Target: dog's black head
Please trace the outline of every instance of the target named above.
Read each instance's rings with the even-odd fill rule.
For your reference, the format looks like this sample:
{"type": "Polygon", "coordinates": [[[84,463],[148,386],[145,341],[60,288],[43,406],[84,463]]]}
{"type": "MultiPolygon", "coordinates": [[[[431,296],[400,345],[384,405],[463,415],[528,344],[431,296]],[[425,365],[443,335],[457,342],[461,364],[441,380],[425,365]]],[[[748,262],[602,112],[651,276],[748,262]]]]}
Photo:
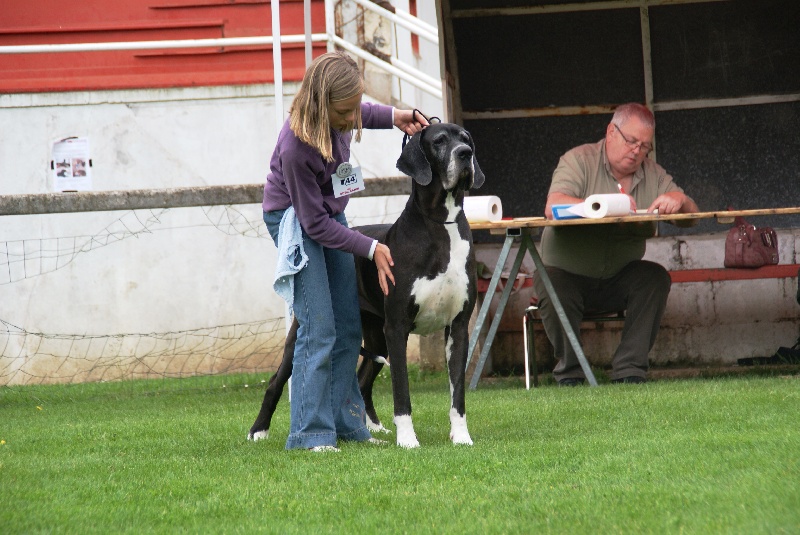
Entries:
{"type": "Polygon", "coordinates": [[[484,182],[485,177],[477,162],[474,143],[470,134],[460,126],[450,123],[436,123],[413,135],[404,148],[396,165],[400,171],[410,176],[419,184],[424,186],[430,184],[435,175],[439,178],[445,190],[451,191],[459,187],[465,190],[481,187],[484,182]]]}

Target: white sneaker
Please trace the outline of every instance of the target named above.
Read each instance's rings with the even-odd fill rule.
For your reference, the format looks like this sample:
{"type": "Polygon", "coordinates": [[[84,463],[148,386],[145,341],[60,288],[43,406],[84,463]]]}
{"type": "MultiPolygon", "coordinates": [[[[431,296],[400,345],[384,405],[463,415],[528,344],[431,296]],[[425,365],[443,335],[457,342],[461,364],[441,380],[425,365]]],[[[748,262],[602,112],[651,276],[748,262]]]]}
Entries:
{"type": "Polygon", "coordinates": [[[366,443],[381,446],[390,444],[388,442],[388,441],[383,440],[372,437],[366,441],[366,443]]]}
{"type": "Polygon", "coordinates": [[[323,446],[318,446],[310,448],[309,447],[309,451],[315,452],[340,452],[340,449],[334,446],[326,445],[321,445],[323,446]]]}

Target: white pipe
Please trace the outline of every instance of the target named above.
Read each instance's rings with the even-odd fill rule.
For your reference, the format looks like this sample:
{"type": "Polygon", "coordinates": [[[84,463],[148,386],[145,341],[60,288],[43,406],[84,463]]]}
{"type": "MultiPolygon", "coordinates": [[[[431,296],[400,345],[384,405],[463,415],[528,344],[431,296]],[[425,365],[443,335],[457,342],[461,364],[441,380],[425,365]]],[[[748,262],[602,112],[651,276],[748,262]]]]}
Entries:
{"type": "Polygon", "coordinates": [[[311,37],[312,33],[311,18],[311,0],[304,0],[304,21],[305,43],[305,64],[307,69],[313,60],[312,47],[312,41],[311,37]]]}
{"type": "MultiPolygon", "coordinates": [[[[0,46],[0,54],[50,53],[122,50],[169,49],[180,48],[187,48],[262,45],[274,45],[274,40],[272,36],[223,38],[188,40],[153,41],[115,42],[25,45],[0,46]]],[[[304,35],[289,35],[280,37],[280,43],[302,43],[306,40],[304,35]]],[[[327,34],[311,34],[312,41],[327,41],[327,34]]]]}
{"type": "Polygon", "coordinates": [[[373,3],[366,0],[351,0],[363,7],[376,13],[407,29],[425,39],[437,45],[439,44],[438,30],[432,32],[418,24],[397,16],[389,11],[373,3]]]}
{"type": "Polygon", "coordinates": [[[273,45],[273,60],[274,82],[275,107],[276,121],[276,133],[280,132],[284,123],[283,88],[282,67],[280,17],[280,1],[271,1],[272,29],[272,34],[273,38],[277,35],[277,40],[273,45]]]}
{"type": "Polygon", "coordinates": [[[412,76],[415,76],[424,82],[435,87],[441,83],[441,80],[435,78],[405,63],[394,57],[391,57],[391,64],[402,70],[412,76]]]}
{"type": "Polygon", "coordinates": [[[329,39],[327,39],[327,36],[335,35],[336,31],[336,27],[334,17],[334,0],[325,0],[325,20],[326,26],[327,52],[334,52],[334,47],[333,42],[329,39]]]}
{"type": "Polygon", "coordinates": [[[347,42],[335,35],[329,35],[330,41],[359,57],[387,71],[401,79],[406,81],[437,98],[442,99],[442,92],[441,85],[439,88],[413,77],[402,70],[378,58],[347,42]]]}
{"type": "MultiPolygon", "coordinates": [[[[282,66],[280,16],[280,2],[274,0],[270,2],[272,19],[272,37],[277,36],[278,40],[273,46],[272,54],[273,58],[275,112],[276,126],[276,140],[279,135],[284,123],[283,89],[282,66]]],[[[291,310],[286,302],[284,308],[285,312],[284,321],[286,336],[288,337],[289,332],[292,321],[291,310]]],[[[288,398],[290,405],[292,402],[292,383],[290,377],[288,381],[289,393],[288,398]]],[[[304,35],[304,42],[307,37],[304,35]]]]}
{"type": "Polygon", "coordinates": [[[408,22],[416,25],[420,28],[433,34],[438,36],[438,28],[407,12],[401,9],[398,9],[395,14],[396,16],[408,21],[408,22]]]}

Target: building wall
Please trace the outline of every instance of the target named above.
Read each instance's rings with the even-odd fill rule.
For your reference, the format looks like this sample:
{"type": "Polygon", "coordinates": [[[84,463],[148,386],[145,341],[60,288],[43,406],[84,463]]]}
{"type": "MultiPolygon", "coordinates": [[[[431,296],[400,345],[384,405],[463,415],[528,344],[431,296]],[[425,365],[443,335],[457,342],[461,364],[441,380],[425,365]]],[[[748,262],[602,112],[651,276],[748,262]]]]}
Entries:
{"type": "MultiPolygon", "coordinates": [[[[794,126],[800,118],[799,36],[800,4],[791,0],[748,2],[691,0],[626,2],[554,1],[439,0],[448,83],[454,117],[468,128],[477,144],[477,155],[487,179],[481,194],[501,197],[504,216],[521,217],[540,215],[545,205],[548,188],[559,157],[572,147],[600,140],[617,105],[632,101],[645,103],[654,111],[656,122],[654,157],[705,211],[798,206],[796,179],[800,165],[800,139],[794,126]]],[[[661,333],[652,355],[654,363],[732,363],[739,357],[772,355],[777,348],[795,343],[800,323],[793,279],[677,284],[673,290],[661,333]]],[[[688,230],[659,223],[659,238],[648,243],[648,252],[670,268],[679,257],[682,268],[721,267],[725,230],[709,219],[688,230]]],[[[521,318],[528,299],[518,296],[518,308],[502,320],[510,324],[508,334],[494,347],[496,364],[507,358],[519,364],[522,352],[521,318]]],[[[798,215],[754,218],[753,224],[781,229],[782,264],[796,263],[798,215]]],[[[619,336],[610,327],[584,333],[588,355],[609,360],[619,336]]],[[[497,237],[474,233],[482,249],[497,250],[497,237]]]]}
{"type": "MultiPolygon", "coordinates": [[[[283,350],[286,309],[271,287],[276,260],[274,244],[266,232],[259,204],[194,208],[0,217],[0,384],[19,384],[274,370],[283,350]]],[[[55,191],[50,165],[52,141],[71,136],[86,136],[90,142],[93,190],[98,191],[263,183],[280,122],[276,116],[272,79],[271,52],[262,47],[247,53],[261,57],[259,70],[236,69],[236,62],[223,61],[240,78],[213,78],[214,58],[188,80],[177,76],[164,83],[162,75],[186,73],[181,67],[145,73],[130,66],[142,60],[132,53],[121,63],[111,56],[100,86],[86,85],[84,62],[70,66],[70,54],[0,56],[0,67],[28,85],[3,88],[0,103],[0,195],[31,194],[55,191]],[[114,81],[119,69],[134,75],[125,86],[114,81]],[[47,61],[60,61],[61,69],[47,74],[47,61]]],[[[33,6],[13,0],[9,7],[16,17],[0,20],[0,44],[71,42],[75,32],[50,32],[45,26],[59,23],[36,15],[38,9],[58,13],[62,8],[47,2],[33,6]]],[[[352,144],[352,162],[362,167],[365,178],[399,176],[395,166],[404,135],[396,129],[389,131],[365,131],[361,144],[352,144]]],[[[129,29],[137,21],[169,12],[179,19],[208,12],[206,6],[154,12],[149,3],[131,2],[106,12],[93,3],[90,10],[70,9],[67,26],[89,21],[96,34],[89,40],[108,41],[113,32],[100,36],[110,17],[129,29]]],[[[258,11],[255,17],[213,15],[228,20],[227,36],[271,34],[269,1],[216,5],[218,10],[258,11]]],[[[346,212],[351,225],[394,221],[405,203],[404,197],[354,198],[346,212]]],[[[303,71],[294,47],[284,48],[284,114],[288,111],[303,71]]],[[[403,61],[439,77],[438,55],[414,56],[401,30],[391,41],[403,61]]],[[[392,98],[441,117],[442,102],[412,90],[396,88],[392,98]]],[[[283,33],[302,33],[302,1],[281,2],[283,33]]],[[[167,54],[180,65],[194,66],[198,57],[209,59],[208,50],[182,56],[167,54]]],[[[176,35],[170,31],[149,38],[217,37],[206,32],[176,35]]],[[[425,6],[419,14],[435,25],[434,6],[425,6]]],[[[322,17],[313,15],[317,32],[322,17]]]]}
{"type": "MultiPolygon", "coordinates": [[[[46,375],[44,369],[55,369],[68,380],[126,377],[131,369],[151,366],[137,362],[171,354],[181,356],[170,373],[185,374],[221,370],[271,370],[282,349],[284,305],[271,288],[276,250],[262,222],[259,204],[195,208],[0,217],[0,382],[30,382],[46,375]],[[230,342],[242,331],[247,333],[243,347],[230,342]],[[108,362],[90,375],[86,373],[100,359],[108,362]],[[250,350],[257,355],[237,364],[250,350]],[[206,356],[206,361],[196,362],[195,352],[206,356]]],[[[118,190],[263,183],[276,137],[272,86],[252,86],[93,93],[6,95],[0,98],[0,177],[0,195],[52,192],[53,178],[49,166],[51,141],[73,135],[90,138],[94,190],[118,190]]],[[[396,131],[365,131],[362,144],[353,144],[353,162],[361,165],[367,177],[398,176],[394,166],[402,144],[402,132],[396,131]]],[[[401,198],[353,199],[347,213],[351,225],[394,220],[405,200],[401,198]]],[[[285,96],[286,110],[293,94],[285,96]]]]}
{"type": "MultiPolygon", "coordinates": [[[[264,229],[259,205],[0,217],[0,385],[48,381],[75,381],[233,371],[273,370],[283,344],[285,306],[270,288],[275,263],[274,246],[264,229]]],[[[0,195],[49,192],[54,189],[49,157],[53,140],[76,135],[90,138],[94,190],[113,190],[263,183],[276,134],[273,87],[269,84],[87,91],[0,93],[0,195]]],[[[775,344],[790,345],[797,330],[796,315],[792,321],[791,280],[778,287],[747,281],[713,289],[734,306],[719,307],[706,299],[708,287],[685,285],[672,295],[665,328],[675,331],[658,339],[668,360],[674,353],[700,362],[717,361],[722,348],[720,334],[737,340],[736,352],[765,352],[775,344]],[[763,296],[779,295],[782,305],[772,308],[771,299],[762,299],[758,307],[743,302],[755,286],[763,296]],[[716,314],[733,311],[749,322],[746,330],[716,314]],[[754,334],[775,331],[769,343],[753,344],[754,334]],[[774,312],[784,320],[772,322],[774,312]]],[[[394,176],[403,135],[396,131],[366,132],[362,143],[353,145],[353,159],[368,177],[394,176]]],[[[405,202],[403,197],[354,199],[346,213],[352,225],[394,220],[405,202]]],[[[395,44],[407,63],[417,63],[430,75],[439,76],[438,49],[422,40],[420,57],[414,57],[407,40],[398,37],[395,44]]],[[[393,98],[445,119],[441,102],[405,85],[393,98]]],[[[696,268],[704,263],[707,236],[686,237],[684,260],[696,268]]],[[[797,262],[795,233],[781,232],[783,263],[797,262]]],[[[418,2],[421,17],[435,24],[433,2],[418,2]]],[[[491,149],[478,145],[479,161],[500,161],[491,149]]],[[[297,85],[285,85],[284,110],[288,109],[297,85]]],[[[513,174],[499,170],[487,174],[487,184],[513,174]]],[[[674,242],[664,242],[662,259],[669,263],[674,242]]],[[[512,341],[510,351],[519,356],[522,342],[512,341]]],[[[501,196],[508,204],[520,197],[501,196]]]]}
{"type": "MultiPolygon", "coordinates": [[[[797,205],[796,177],[800,171],[800,139],[794,126],[800,122],[800,55],[800,3],[792,0],[764,0],[757,2],[686,0],[667,1],[545,2],[517,0],[499,5],[489,0],[443,0],[444,41],[449,53],[448,83],[455,87],[453,107],[478,144],[484,172],[497,178],[486,185],[486,192],[505,199],[504,214],[523,217],[542,211],[551,177],[561,155],[575,146],[600,140],[617,105],[633,101],[647,104],[655,114],[654,151],[649,155],[665,168],[703,210],[770,208],[797,205]]],[[[759,224],[791,227],[800,225],[800,216],[759,219],[759,224]]],[[[683,234],[704,234],[715,231],[713,222],[703,221],[683,234]]],[[[670,225],[660,225],[660,233],[674,232],[670,225]]]]}
{"type": "MultiPolygon", "coordinates": [[[[243,2],[209,2],[202,0],[187,0],[178,2],[155,0],[94,0],[68,5],[52,0],[4,0],[0,22],[0,45],[25,45],[209,39],[272,36],[272,10],[270,0],[251,0],[243,2]]],[[[0,92],[6,93],[229,85],[273,82],[273,52],[270,44],[252,44],[248,46],[75,52],[0,55],[0,69],[5,74],[0,80],[0,92]]],[[[304,0],[280,0],[280,26],[282,35],[302,35],[304,31],[304,0]]],[[[283,77],[294,81],[302,79],[305,62],[304,43],[283,43],[282,48],[283,77]]],[[[325,33],[324,0],[312,0],[311,5],[312,33],[325,33]]],[[[326,43],[314,43],[314,56],[326,52],[326,43]]]]}

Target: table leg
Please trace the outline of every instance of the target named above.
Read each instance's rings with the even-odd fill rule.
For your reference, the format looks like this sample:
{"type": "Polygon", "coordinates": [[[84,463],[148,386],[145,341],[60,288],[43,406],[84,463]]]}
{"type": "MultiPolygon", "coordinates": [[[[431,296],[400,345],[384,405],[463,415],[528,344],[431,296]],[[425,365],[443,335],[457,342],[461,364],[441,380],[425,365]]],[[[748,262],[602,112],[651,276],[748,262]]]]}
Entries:
{"type": "MultiPolygon", "coordinates": [[[[518,272],[525,254],[525,241],[530,241],[530,237],[526,234],[522,236],[522,241],[512,267],[506,284],[501,295],[498,306],[491,324],[478,361],[476,365],[470,385],[470,390],[476,389],[479,378],[485,365],[494,338],[496,333],[518,272]]],[[[488,309],[497,286],[496,283],[493,288],[491,284],[484,299],[484,307],[488,309]]],[[[505,259],[503,259],[501,264],[499,260],[495,269],[495,273],[499,281],[499,276],[505,264],[505,259]]],[[[507,236],[506,243],[513,240],[513,236],[507,236]]],[[[480,332],[476,322],[475,332],[480,332]]]]}
{"type": "Polygon", "coordinates": [[[491,298],[496,290],[501,277],[503,267],[509,254],[513,240],[513,236],[507,236],[498,258],[498,262],[491,278],[487,292],[477,318],[470,340],[468,350],[467,360],[464,368],[468,368],[471,360],[484,323],[489,311],[491,303],[491,298]]]}
{"type": "Polygon", "coordinates": [[[538,273],[554,307],[564,330],[574,350],[585,375],[588,381],[591,386],[599,386],[595,378],[576,335],[569,322],[567,317],[544,266],[540,256],[534,244],[530,242],[529,249],[538,273]]]}
{"type": "Polygon", "coordinates": [[[519,235],[513,235],[508,233],[502,249],[470,339],[466,367],[468,367],[490,307],[492,298],[497,289],[503,268],[510,252],[511,246],[516,236],[521,238],[519,249],[508,278],[508,282],[502,293],[493,319],[470,382],[470,390],[475,390],[484,367],[512,288],[526,251],[530,254],[538,271],[563,327],[580,363],[588,382],[592,386],[599,386],[586,358],[579,341],[569,321],[546,271],[540,256],[530,235],[529,229],[522,229],[519,235]]]}

